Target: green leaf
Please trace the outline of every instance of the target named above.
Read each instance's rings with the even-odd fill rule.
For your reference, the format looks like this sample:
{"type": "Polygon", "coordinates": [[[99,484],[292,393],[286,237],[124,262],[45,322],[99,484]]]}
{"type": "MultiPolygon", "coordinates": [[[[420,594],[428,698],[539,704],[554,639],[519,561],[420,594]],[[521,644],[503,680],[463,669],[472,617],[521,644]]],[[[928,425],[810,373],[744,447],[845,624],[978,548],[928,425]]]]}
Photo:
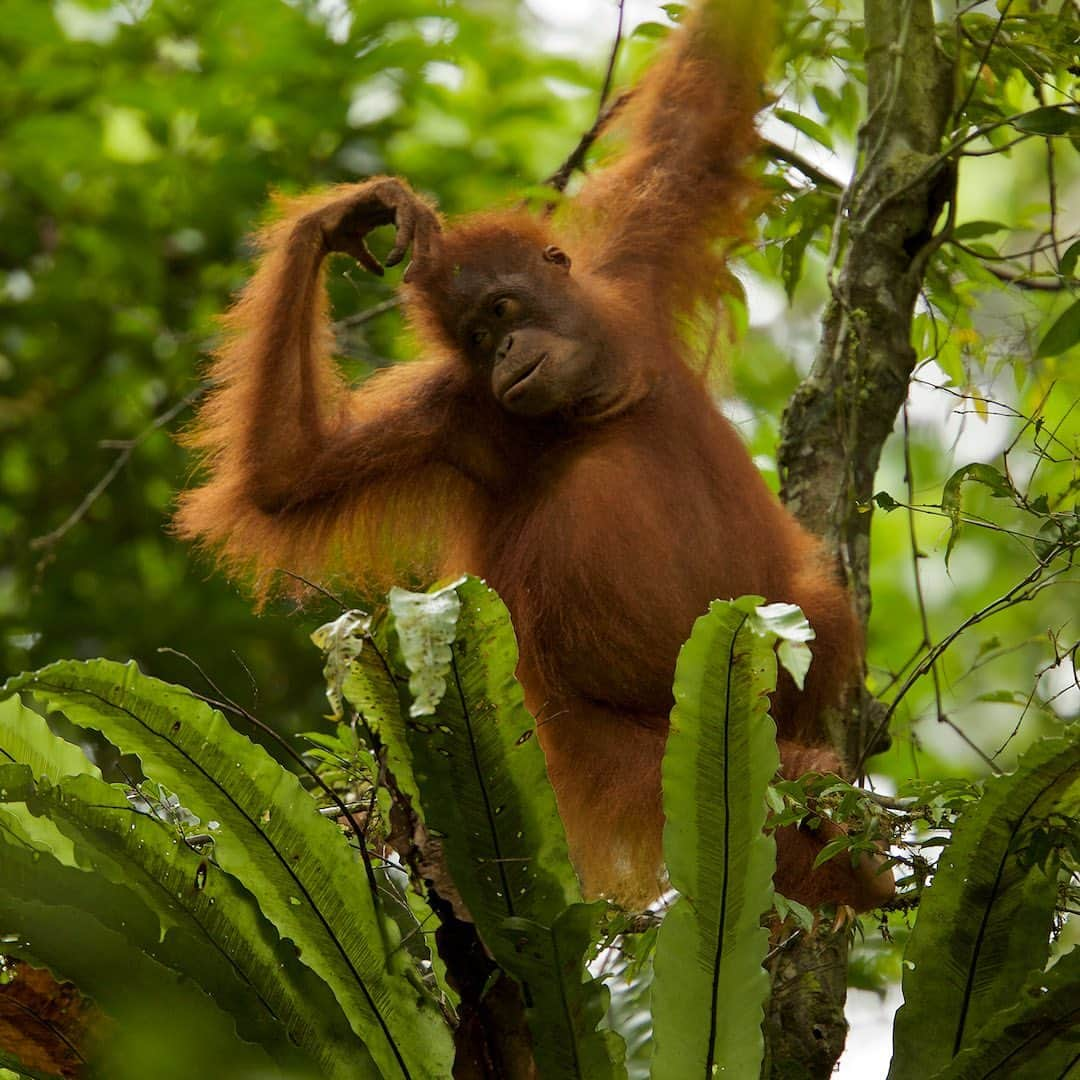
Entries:
{"type": "Polygon", "coordinates": [[[334,620],[321,626],[311,633],[310,639],[325,655],[324,676],[327,697],[331,707],[333,719],[338,720],[343,717],[343,686],[352,664],[362,652],[371,624],[371,616],[360,610],[348,610],[334,620]]]}
{"type": "Polygon", "coordinates": [[[657,941],[653,994],[654,1046],[653,1080],[680,1080],[692,1076],[758,1076],[763,1050],[760,1028],[769,981],[762,967],[769,936],[759,923],[773,898],[774,841],[763,834],[767,787],[779,764],[767,696],[775,686],[776,664],[772,638],[754,630],[752,622],[759,598],[712,603],[708,614],[698,619],[677,663],[670,733],[662,766],[665,816],[664,847],[671,883],[681,895],[667,913],[657,941]]]}
{"type": "Polygon", "coordinates": [[[1019,130],[1029,133],[1043,136],[1080,135],[1080,114],[1069,109],[1049,106],[1032,110],[1011,121],[1012,126],[1019,130]]]}
{"type": "Polygon", "coordinates": [[[819,230],[833,219],[835,212],[834,200],[824,198],[819,192],[813,191],[795,200],[785,217],[787,232],[794,226],[796,231],[783,245],[781,252],[780,272],[789,303],[801,278],[805,252],[819,230]]]}
{"type": "Polygon", "coordinates": [[[1068,247],[1063,254],[1059,266],[1059,272],[1064,277],[1074,277],[1078,260],[1080,260],[1080,240],[1077,240],[1068,247]]]}
{"type": "Polygon", "coordinates": [[[841,853],[851,849],[851,840],[848,836],[844,835],[826,843],[816,855],[812,865],[815,870],[841,853]]]}
{"type": "Polygon", "coordinates": [[[16,696],[5,700],[0,700],[0,758],[29,765],[35,779],[44,778],[56,782],[64,777],[84,773],[100,778],[99,770],[78,747],[52,734],[44,718],[24,705],[16,696]]]}
{"type": "Polygon", "coordinates": [[[412,983],[413,971],[395,924],[375,904],[374,891],[339,828],[320,815],[299,781],[250,740],[232,729],[223,716],[185,690],[142,675],[136,666],[99,660],[86,663],[62,662],[9,681],[3,693],[30,689],[76,724],[99,730],[123,752],[137,753],[148,776],[180,795],[183,804],[205,821],[218,820],[214,850],[216,860],[255,896],[264,915],[297,946],[302,961],[329,984],[354,1029],[386,1076],[446,1077],[452,1054],[448,1032],[433,1002],[412,983]]]}
{"type": "Polygon", "coordinates": [[[883,490],[876,493],[873,497],[874,503],[882,510],[888,513],[896,509],[900,508],[901,504],[896,500],[887,492],[883,490]]]}
{"type": "Polygon", "coordinates": [[[801,691],[812,660],[812,653],[807,643],[817,636],[799,606],[788,603],[774,603],[757,607],[750,613],[749,626],[754,632],[778,641],[777,656],[782,667],[787,670],[801,691]]]}
{"type": "Polygon", "coordinates": [[[398,790],[408,795],[417,811],[422,814],[421,796],[413,774],[411,753],[406,736],[406,723],[402,711],[398,688],[388,663],[388,654],[391,647],[386,635],[386,623],[373,623],[369,628],[370,640],[350,665],[342,685],[343,697],[354,707],[371,733],[380,741],[386,752],[386,763],[398,790]]]}
{"type": "Polygon", "coordinates": [[[735,604],[748,615],[748,628],[759,635],[771,639],[777,639],[795,644],[802,644],[814,640],[816,634],[806,617],[798,605],[785,602],[749,605],[746,600],[756,600],[760,598],[740,598],[735,604]]]}
{"type": "Polygon", "coordinates": [[[6,762],[0,765],[0,801],[6,801],[11,800],[22,801],[34,794],[36,790],[36,783],[32,768],[26,764],[6,762]]]}
{"type": "MultiPolygon", "coordinates": [[[[521,686],[516,682],[517,647],[507,611],[495,593],[475,578],[466,578],[455,585],[460,604],[412,605],[418,621],[409,630],[421,639],[429,632],[418,623],[429,610],[441,637],[450,641],[446,670],[447,688],[432,717],[417,717],[407,696],[404,705],[406,738],[427,827],[439,837],[453,880],[481,936],[501,967],[527,986],[527,1014],[540,1067],[547,1076],[580,1076],[585,1080],[624,1076],[620,1053],[613,1055],[611,1037],[594,1030],[603,1012],[596,1003],[607,994],[587,976],[585,965],[589,937],[581,932],[590,906],[582,907],[579,886],[567,854],[566,842],[533,718],[525,708],[521,686]],[[458,610],[456,627],[446,623],[451,606],[458,610]]],[[[392,609],[389,636],[401,635],[392,609]]]]}
{"type": "Polygon", "coordinates": [[[776,116],[831,151],[834,147],[831,133],[824,126],[797,112],[777,107],[774,111],[776,116]]]}
{"type": "Polygon", "coordinates": [[[774,897],[774,904],[778,917],[782,920],[790,918],[801,928],[807,932],[813,931],[816,920],[814,913],[804,905],[794,900],[775,892],[774,897]]]}
{"type": "Polygon", "coordinates": [[[1008,227],[1000,222],[984,220],[976,220],[974,221],[966,222],[954,228],[952,235],[955,239],[968,240],[1001,231],[1007,231],[1008,227]]]}
{"type": "Polygon", "coordinates": [[[982,1027],[998,1028],[995,1012],[1014,1003],[1016,988],[1045,963],[1057,890],[1056,879],[1018,857],[1017,849],[1026,831],[1061,804],[1073,805],[1080,794],[1080,741],[1050,738],[1035,744],[1019,761],[1016,772],[987,780],[982,796],[959,817],[951,843],[940,856],[932,885],[923,893],[917,922],[905,954],[904,1003],[897,1015],[894,1030],[895,1050],[889,1080],[923,1080],[947,1067],[961,1050],[971,1045],[982,1027]]]}
{"type": "Polygon", "coordinates": [[[650,40],[661,40],[667,37],[671,31],[670,27],[663,24],[652,21],[647,21],[639,24],[633,31],[631,36],[644,38],[650,40]]]}
{"type": "Polygon", "coordinates": [[[568,860],[566,842],[532,715],[526,710],[520,685],[516,682],[517,649],[506,610],[494,592],[473,578],[459,585],[461,606],[449,669],[452,691],[443,698],[433,719],[410,718],[405,726],[417,783],[420,787],[427,825],[443,837],[443,848],[461,894],[479,928],[499,926],[505,918],[521,916],[549,925],[564,908],[581,900],[579,884],[568,860]]]}
{"type": "MultiPolygon", "coordinates": [[[[177,833],[148,814],[135,813],[123,790],[86,775],[16,793],[0,774],[0,788],[7,792],[0,839],[17,840],[16,849],[4,853],[5,889],[26,903],[75,905],[161,965],[189,979],[235,1019],[240,1037],[271,1050],[275,1061],[324,1076],[346,1078],[356,1075],[355,1063],[368,1060],[367,1075],[374,1075],[374,1067],[325,984],[296,961],[295,950],[280,940],[251,897],[234,878],[211,865],[209,857],[178,841],[177,833]]],[[[46,950],[45,959],[63,965],[69,958],[55,958],[46,950]]],[[[36,952],[41,943],[27,936],[28,948],[36,952]]],[[[98,997],[95,985],[79,986],[98,997]]],[[[6,922],[18,932],[19,922],[6,922]]],[[[0,897],[0,912],[8,907],[0,897]]]]}
{"type": "Polygon", "coordinates": [[[1043,337],[1036,350],[1036,358],[1046,358],[1056,356],[1075,346],[1080,339],[1080,300],[1077,300],[1060,315],[1043,337]]]}
{"type": "Polygon", "coordinates": [[[812,659],[811,649],[806,645],[781,640],[777,649],[777,657],[782,667],[788,671],[799,690],[803,690],[805,683],[805,678],[809,670],[812,659]]]}
{"type": "Polygon", "coordinates": [[[1045,973],[1041,972],[1017,993],[1014,988],[1011,997],[1019,1003],[995,1014],[993,1022],[986,1025],[975,1042],[956,1057],[951,1065],[935,1075],[934,1080],[983,1080],[990,1077],[1007,1077],[1011,1080],[1043,1080],[1073,1077],[1080,1052],[1080,949],[1074,948],[1045,973]]]}
{"type": "Polygon", "coordinates": [[[581,959],[589,954],[608,906],[604,901],[571,904],[548,927],[521,917],[505,919],[496,932],[498,955],[514,955],[515,975],[528,988],[533,1001],[526,1010],[534,1036],[534,1052],[541,1077],[575,1077],[584,1080],[625,1077],[625,1042],[613,1031],[596,1031],[607,1012],[610,996],[607,986],[588,975],[581,959]]]}
{"type": "Polygon", "coordinates": [[[947,567],[961,530],[960,514],[961,510],[961,493],[963,484],[968,481],[974,481],[987,487],[991,496],[996,498],[1015,497],[1015,492],[1009,481],[998,469],[983,463],[973,463],[956,470],[944,484],[940,505],[951,521],[951,528],[944,561],[947,567]]]}
{"type": "MultiPolygon", "coordinates": [[[[58,979],[70,979],[111,1017],[126,1017],[137,1004],[151,1005],[159,1028],[156,1041],[188,1046],[204,1067],[192,1075],[282,1076],[265,1050],[237,1040],[232,1018],[191,982],[181,978],[132,941],[131,937],[98,920],[85,908],[86,902],[78,893],[52,891],[44,901],[36,893],[42,883],[67,890],[93,876],[70,870],[67,877],[54,876],[64,869],[49,854],[39,854],[30,867],[22,867],[14,848],[0,837],[0,855],[6,871],[0,878],[0,915],[19,941],[4,941],[4,954],[50,970],[58,979]],[[210,1061],[205,1060],[200,1050],[210,1048],[210,1061]],[[38,885],[25,887],[28,876],[38,885]]],[[[110,894],[118,912],[146,918],[120,890],[110,894]]],[[[98,1075],[119,1076],[117,1072],[103,1071],[98,1075]]],[[[125,1079],[133,1074],[125,1068],[125,1079]]]]}

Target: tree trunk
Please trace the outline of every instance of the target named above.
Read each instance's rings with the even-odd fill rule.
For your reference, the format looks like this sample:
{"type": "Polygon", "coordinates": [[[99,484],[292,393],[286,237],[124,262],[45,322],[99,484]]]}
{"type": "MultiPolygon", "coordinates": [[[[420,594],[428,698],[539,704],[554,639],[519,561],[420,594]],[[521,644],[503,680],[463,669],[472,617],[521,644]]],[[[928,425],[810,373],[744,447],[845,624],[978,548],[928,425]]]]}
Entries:
{"type": "MultiPolygon", "coordinates": [[[[831,299],[824,316],[822,338],[811,372],[796,392],[785,415],[778,455],[784,501],[806,526],[824,538],[845,572],[864,627],[870,615],[869,544],[874,479],[882,448],[906,399],[915,353],[910,343],[912,319],[927,260],[941,239],[934,231],[938,217],[954,195],[954,166],[939,153],[950,122],[953,66],[937,44],[931,0],[864,0],[869,115],[859,134],[859,167],[840,204],[830,272],[831,299]]],[[[772,1079],[828,1077],[844,1045],[847,937],[823,931],[802,936],[776,952],[771,968],[775,984],[765,1023],[768,1051],[764,1075],[772,1079]]],[[[849,762],[856,764],[873,748],[880,710],[860,684],[833,738],[849,762]]]]}

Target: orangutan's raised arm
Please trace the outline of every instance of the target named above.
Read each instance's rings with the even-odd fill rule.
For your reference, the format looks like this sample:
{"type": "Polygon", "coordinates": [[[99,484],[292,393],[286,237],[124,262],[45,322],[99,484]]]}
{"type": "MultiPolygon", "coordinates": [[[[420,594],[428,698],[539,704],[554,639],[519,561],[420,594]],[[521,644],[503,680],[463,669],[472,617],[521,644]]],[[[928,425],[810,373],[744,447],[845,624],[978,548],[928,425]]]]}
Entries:
{"type": "Polygon", "coordinates": [[[603,274],[644,282],[646,294],[664,311],[687,310],[699,296],[714,295],[724,253],[715,251],[715,241],[742,237],[754,186],[745,176],[746,163],[758,144],[754,120],[763,103],[762,85],[771,37],[769,6],[747,0],[709,0],[687,13],[687,22],[674,32],[667,48],[634,90],[628,109],[629,144],[616,162],[596,173],[586,184],[570,213],[589,243],[589,266],[603,274]]]}
{"type": "Polygon", "coordinates": [[[411,245],[415,266],[435,256],[441,228],[435,212],[400,180],[377,178],[279,203],[280,216],[256,236],[261,255],[258,269],[224,320],[225,341],[216,353],[209,373],[213,388],[187,441],[202,452],[207,482],[183,496],[175,523],[180,534],[217,549],[237,570],[253,562],[261,572],[298,565],[297,552],[312,553],[343,537],[342,525],[351,526],[349,510],[390,478],[397,486],[422,483],[421,473],[446,461],[447,418],[459,405],[452,371],[437,361],[406,363],[371,377],[358,392],[348,389],[331,357],[332,342],[323,277],[324,258],[331,252],[348,252],[372,272],[383,272],[363,240],[374,227],[395,223],[398,237],[386,263],[394,265],[411,245]]]}

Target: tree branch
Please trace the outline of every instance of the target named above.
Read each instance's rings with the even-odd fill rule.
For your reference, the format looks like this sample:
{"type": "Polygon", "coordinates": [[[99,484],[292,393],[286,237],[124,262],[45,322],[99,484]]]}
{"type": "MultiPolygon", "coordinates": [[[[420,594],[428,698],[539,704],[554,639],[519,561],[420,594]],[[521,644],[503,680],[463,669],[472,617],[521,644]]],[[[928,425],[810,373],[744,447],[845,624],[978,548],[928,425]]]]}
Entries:
{"type": "Polygon", "coordinates": [[[563,193],[574,171],[583,167],[585,158],[590,148],[614,116],[629,100],[630,92],[624,92],[608,107],[607,102],[613,79],[615,66],[622,39],[625,0],[619,0],[616,31],[599,97],[596,117],[593,124],[581,137],[576,147],[554,173],[545,180],[543,184],[563,193]]]}
{"type": "Polygon", "coordinates": [[[818,188],[828,191],[838,193],[844,190],[844,182],[824,172],[802,155],[795,151],[771,139],[764,139],[763,144],[769,157],[794,167],[815,184],[818,188]]]}
{"type": "Polygon", "coordinates": [[[165,427],[182,412],[202,396],[206,388],[206,384],[201,384],[156,417],[137,435],[129,440],[110,440],[102,442],[102,446],[120,451],[110,466],[99,480],[85,495],[78,505],[59,526],[48,533],[30,540],[30,549],[51,549],[76,525],[81,521],[125,466],[137,448],[154,432],[165,427]]]}

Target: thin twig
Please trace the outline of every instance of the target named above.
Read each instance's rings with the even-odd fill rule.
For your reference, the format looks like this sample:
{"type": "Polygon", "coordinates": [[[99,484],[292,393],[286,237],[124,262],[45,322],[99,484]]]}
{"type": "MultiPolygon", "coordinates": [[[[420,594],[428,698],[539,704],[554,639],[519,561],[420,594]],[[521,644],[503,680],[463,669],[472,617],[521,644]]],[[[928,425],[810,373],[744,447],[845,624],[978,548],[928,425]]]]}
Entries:
{"type": "Polygon", "coordinates": [[[618,96],[597,118],[591,128],[583,134],[578,144],[561,166],[544,181],[544,185],[549,186],[560,192],[564,191],[569,180],[574,171],[582,166],[588,151],[613,118],[628,102],[633,94],[629,90],[618,96]]]}
{"type": "MultiPolygon", "coordinates": [[[[977,126],[963,136],[954,140],[931,160],[915,175],[898,187],[884,194],[873,207],[863,215],[865,228],[871,226],[884,209],[930,178],[940,166],[944,164],[971,142],[1000,128],[1012,125],[1018,120],[1022,119],[1034,110],[1024,110],[1004,118],[977,126]]],[[[1077,103],[1070,101],[1044,106],[1046,110],[1060,111],[1076,109],[1077,103]]]]}
{"type": "Polygon", "coordinates": [[[964,99],[954,112],[954,119],[958,121],[962,117],[971,101],[983,69],[986,64],[1013,1],[1007,0],[987,41],[984,49],[979,59],[979,63],[966,92],[964,99]]]}
{"type": "MultiPolygon", "coordinates": [[[[967,618],[930,650],[905,681],[888,707],[868,745],[874,745],[884,732],[902,700],[916,683],[926,674],[946,650],[968,629],[1002,610],[1030,600],[1046,585],[1050,583],[1066,571],[1067,567],[1051,572],[1045,581],[1038,580],[1046,573],[1046,563],[1040,562],[1028,575],[1002,595],[967,618]]],[[[866,754],[865,750],[857,768],[857,774],[862,774],[866,754]]]]}
{"type": "Polygon", "coordinates": [[[348,607],[343,600],[323,586],[299,574],[279,566],[277,572],[284,574],[298,581],[332,601],[343,612],[347,611],[348,607]]]}
{"type": "MultiPolygon", "coordinates": [[[[920,554],[918,543],[915,512],[911,505],[907,510],[914,582],[922,635],[922,644],[928,650],[933,651],[933,640],[930,630],[928,613],[922,583],[921,572],[919,564],[920,554]]],[[[905,476],[909,505],[914,503],[915,493],[910,437],[910,421],[908,404],[906,401],[902,409],[904,438],[903,445],[905,476]]],[[[931,663],[930,672],[932,678],[938,721],[945,719],[939,672],[936,663],[931,663]]]]}
{"type": "Polygon", "coordinates": [[[625,0],[619,0],[618,7],[616,31],[603,82],[598,103],[598,113],[606,104],[611,88],[616,61],[622,38],[625,0]]]}
{"type": "Polygon", "coordinates": [[[992,275],[1002,282],[1024,290],[1055,292],[1071,290],[1072,286],[1060,278],[1048,278],[1032,277],[1028,273],[1011,271],[1003,267],[991,266],[985,267],[992,275]]]}
{"type": "Polygon", "coordinates": [[[81,521],[122,470],[134,452],[150,435],[164,427],[205,393],[208,384],[202,383],[155,418],[135,437],[124,442],[117,441],[106,444],[120,451],[110,467],[101,478],[86,494],[77,506],[60,526],[48,533],[30,540],[29,545],[34,550],[53,547],[76,525],[81,521]]]}
{"type": "MultiPolygon", "coordinates": [[[[1054,244],[1049,240],[1044,243],[1040,241],[1021,251],[1009,253],[986,253],[978,251],[953,237],[949,237],[949,243],[968,254],[984,262],[998,262],[1002,263],[1017,262],[1025,258],[1031,260],[1037,253],[1053,250],[1054,244]]],[[[1066,242],[1071,241],[1077,238],[1077,234],[1073,234],[1066,238],[1066,242]]],[[[1035,273],[1029,269],[1028,274],[1035,273]]]]}
{"type": "Polygon", "coordinates": [[[593,124],[581,137],[577,145],[560,167],[545,180],[544,184],[560,192],[564,192],[572,174],[583,166],[588,151],[613,117],[629,100],[630,92],[622,93],[609,107],[606,102],[610,93],[617,58],[622,38],[625,0],[619,0],[616,32],[599,98],[596,117],[593,124]]]}
{"type": "Polygon", "coordinates": [[[1002,535],[1018,541],[1029,541],[1033,543],[1046,540],[1043,536],[1024,532],[1017,529],[1011,529],[969,513],[954,514],[953,512],[941,509],[939,504],[913,504],[894,499],[895,507],[911,510],[931,516],[947,518],[960,524],[969,525],[1002,535]]]}
{"type": "MultiPolygon", "coordinates": [[[[1063,657],[1056,657],[1053,661],[1048,663],[1036,671],[1032,683],[1031,689],[1027,696],[1019,716],[1010,734],[994,752],[991,757],[995,759],[1002,754],[1017,735],[1035,700],[1041,680],[1048,672],[1061,664],[1063,657]]],[[[1075,653],[1076,645],[1072,651],[1075,653]]]]}
{"type": "MultiPolygon", "coordinates": [[[[1055,141],[1052,136],[1047,136],[1045,140],[1047,165],[1046,171],[1049,207],[1049,238],[1054,255],[1055,265],[1060,266],[1061,254],[1057,234],[1059,212],[1055,141]]],[[[1045,94],[1041,83],[1036,89],[1037,100],[1045,107],[1045,94]]]]}
{"type": "Polygon", "coordinates": [[[399,295],[395,295],[366,309],[343,318],[334,322],[331,327],[335,334],[339,334],[343,331],[365,324],[381,315],[397,308],[401,305],[403,298],[399,295]]]}
{"type": "Polygon", "coordinates": [[[824,172],[802,155],[772,139],[767,138],[762,141],[769,156],[795,168],[819,187],[838,194],[844,190],[846,186],[844,182],[824,172]]]}

